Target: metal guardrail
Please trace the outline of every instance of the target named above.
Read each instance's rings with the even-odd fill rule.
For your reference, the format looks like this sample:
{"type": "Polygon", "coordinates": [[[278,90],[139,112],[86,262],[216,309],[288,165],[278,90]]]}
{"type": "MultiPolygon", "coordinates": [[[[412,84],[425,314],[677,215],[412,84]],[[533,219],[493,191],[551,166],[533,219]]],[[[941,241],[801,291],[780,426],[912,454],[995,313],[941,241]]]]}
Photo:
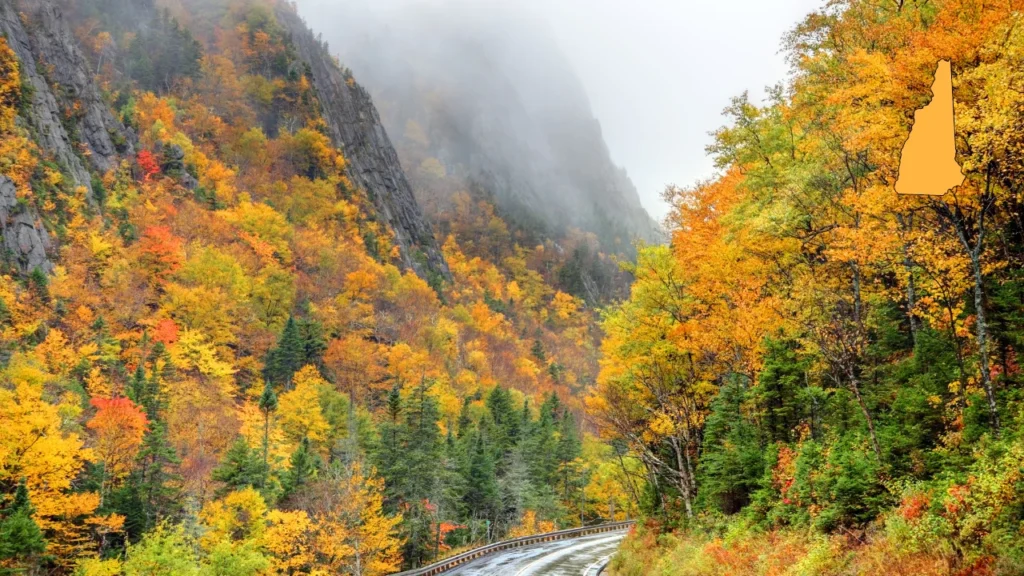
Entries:
{"type": "Polygon", "coordinates": [[[477,558],[499,551],[540,543],[574,538],[588,535],[621,530],[632,526],[636,521],[628,521],[608,523],[586,527],[570,529],[529,536],[499,542],[471,550],[423,567],[398,573],[391,576],[433,576],[445,572],[477,558]]]}

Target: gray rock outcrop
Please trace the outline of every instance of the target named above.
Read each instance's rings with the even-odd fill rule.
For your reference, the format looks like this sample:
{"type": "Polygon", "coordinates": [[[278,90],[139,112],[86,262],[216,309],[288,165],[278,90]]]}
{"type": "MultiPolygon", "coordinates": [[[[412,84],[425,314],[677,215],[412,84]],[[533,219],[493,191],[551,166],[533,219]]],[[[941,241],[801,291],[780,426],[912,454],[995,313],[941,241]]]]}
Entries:
{"type": "Polygon", "coordinates": [[[75,151],[74,145],[63,124],[61,109],[46,80],[39,71],[40,67],[35,56],[30,35],[23,24],[14,3],[9,0],[0,0],[0,33],[6,37],[8,44],[18,57],[24,82],[31,88],[27,93],[29,100],[22,110],[22,117],[26,122],[39,146],[66,170],[77,185],[86,186],[91,191],[90,183],[91,179],[87,169],[75,151]]]}
{"type": "Polygon", "coordinates": [[[48,258],[51,242],[48,234],[41,224],[35,211],[19,206],[14,182],[4,176],[0,176],[0,236],[2,236],[5,260],[12,264],[23,274],[28,274],[37,268],[46,273],[52,272],[53,264],[48,258]]]}
{"type": "Polygon", "coordinates": [[[87,159],[97,172],[104,173],[117,167],[120,154],[133,154],[133,144],[130,139],[130,134],[113,115],[95,83],[88,63],[81,51],[60,8],[51,2],[35,0],[23,2],[25,12],[28,16],[32,27],[31,42],[36,61],[47,67],[49,78],[58,88],[54,96],[65,109],[71,109],[77,103],[79,112],[75,124],[81,143],[85,146],[87,159]]]}

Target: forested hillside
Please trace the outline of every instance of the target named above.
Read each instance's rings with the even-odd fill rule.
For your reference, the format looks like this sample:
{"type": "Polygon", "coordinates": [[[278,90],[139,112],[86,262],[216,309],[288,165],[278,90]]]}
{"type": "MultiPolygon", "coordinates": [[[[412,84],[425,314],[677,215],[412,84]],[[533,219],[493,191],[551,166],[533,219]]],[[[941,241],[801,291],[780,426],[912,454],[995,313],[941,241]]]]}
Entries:
{"type": "Polygon", "coordinates": [[[518,246],[491,206],[461,197],[437,241],[414,198],[372,102],[355,80],[304,27],[290,5],[281,1],[3,0],[0,4],[0,218],[5,249],[0,289],[0,574],[387,574],[450,554],[460,547],[627,514],[631,507],[625,471],[635,464],[587,433],[581,397],[596,379],[599,335],[595,313],[583,300],[551,286],[572,255],[546,244],[518,246]]]}
{"type": "Polygon", "coordinates": [[[623,440],[643,463],[643,509],[647,518],[612,564],[612,574],[990,575],[1024,574],[1024,409],[1019,362],[1024,304],[1022,203],[1024,135],[1024,33],[1021,2],[960,0],[889,2],[848,0],[830,2],[796,26],[784,43],[795,74],[760,106],[740,96],[726,109],[727,121],[709,148],[722,175],[689,188],[670,190],[672,245],[641,250],[630,300],[607,314],[598,388],[587,402],[608,436],[623,440]],[[951,61],[954,88],[957,158],[966,181],[943,197],[899,196],[894,190],[901,151],[917,109],[927,104],[938,60],[951,61]]]}

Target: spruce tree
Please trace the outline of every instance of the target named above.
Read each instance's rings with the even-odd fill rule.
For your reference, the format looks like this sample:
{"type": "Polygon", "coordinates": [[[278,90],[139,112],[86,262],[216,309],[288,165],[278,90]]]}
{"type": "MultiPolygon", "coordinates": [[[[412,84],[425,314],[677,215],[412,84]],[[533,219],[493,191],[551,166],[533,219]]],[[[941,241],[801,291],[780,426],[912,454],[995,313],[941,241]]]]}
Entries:
{"type": "Polygon", "coordinates": [[[766,351],[763,368],[758,377],[758,386],[753,389],[755,400],[760,413],[760,425],[765,443],[786,442],[794,440],[794,430],[804,418],[806,411],[800,391],[805,388],[805,374],[808,369],[807,360],[799,356],[797,343],[792,341],[767,340],[765,344],[766,351]]]}
{"type": "Polygon", "coordinates": [[[437,424],[440,414],[437,400],[429,393],[430,383],[424,378],[409,398],[403,410],[405,418],[404,443],[404,456],[406,472],[404,495],[407,501],[420,501],[430,498],[434,493],[438,477],[441,449],[440,431],[437,424]]]}
{"type": "Polygon", "coordinates": [[[264,489],[267,485],[269,470],[269,430],[271,413],[276,411],[278,406],[278,399],[269,380],[267,380],[263,391],[259,400],[258,406],[264,417],[264,426],[262,444],[262,476],[259,486],[264,489]]]}
{"type": "Polygon", "coordinates": [[[546,356],[542,342],[538,339],[534,339],[531,349],[531,355],[543,365],[547,362],[546,356]]]}
{"type": "Polygon", "coordinates": [[[552,394],[545,399],[540,408],[538,420],[530,426],[530,435],[525,439],[526,445],[526,452],[532,481],[535,486],[553,486],[556,482],[557,461],[555,452],[557,443],[556,436],[559,403],[556,396],[552,394]]]}
{"type": "Polygon", "coordinates": [[[167,355],[163,345],[158,343],[150,357],[153,368],[148,380],[140,363],[131,381],[131,390],[145,411],[149,423],[136,459],[137,465],[124,486],[114,500],[114,508],[126,517],[126,531],[130,541],[137,541],[143,532],[152,528],[163,519],[175,516],[181,508],[175,487],[178,479],[173,471],[180,462],[176,452],[169,439],[167,425],[162,413],[165,402],[160,380],[167,371],[165,362],[163,371],[157,365],[167,355]]]}
{"type": "Polygon", "coordinates": [[[315,479],[322,465],[319,455],[311,448],[309,439],[304,437],[290,459],[290,469],[285,473],[283,481],[285,499],[292,495],[315,479]]]}
{"type": "Polygon", "coordinates": [[[565,502],[571,502],[574,496],[574,491],[579,485],[581,481],[581,471],[577,461],[582,451],[582,446],[574,417],[567,412],[560,418],[559,427],[559,437],[556,445],[555,454],[561,491],[565,502]]]}
{"type": "Polygon", "coordinates": [[[324,335],[322,326],[318,321],[304,319],[297,322],[297,328],[300,335],[302,360],[300,364],[300,368],[305,365],[310,364],[314,365],[318,367],[322,367],[322,357],[327,348],[327,342],[324,335]]]}
{"type": "MultiPolygon", "coordinates": [[[[419,565],[431,557],[437,539],[430,528],[435,515],[436,505],[441,492],[439,483],[441,478],[443,446],[438,425],[440,413],[437,401],[429,392],[431,382],[424,378],[401,407],[401,423],[397,432],[398,453],[389,456],[397,461],[388,463],[394,489],[404,508],[406,540],[405,558],[414,565],[419,565]]],[[[394,413],[393,404],[398,393],[396,388],[389,399],[389,412],[394,413]]]]}
{"type": "Polygon", "coordinates": [[[757,488],[764,473],[763,452],[756,427],[747,421],[741,410],[747,394],[738,382],[731,382],[721,388],[716,398],[712,401],[711,412],[707,420],[703,448],[698,470],[701,481],[700,497],[708,506],[712,506],[727,514],[735,513],[749,503],[751,495],[757,488]]]}
{"type": "Polygon", "coordinates": [[[520,415],[516,414],[513,407],[510,392],[497,385],[488,396],[486,403],[491,417],[495,426],[491,436],[499,468],[503,469],[503,460],[511,453],[512,449],[519,439],[520,427],[520,415]]]}
{"type": "Polygon", "coordinates": [[[148,383],[145,372],[145,369],[142,362],[139,362],[129,384],[128,395],[132,401],[139,405],[145,405],[146,396],[148,391],[147,388],[148,383]]]}
{"type": "Polygon", "coordinates": [[[473,446],[469,461],[468,475],[466,479],[466,492],[464,500],[467,509],[478,519],[495,520],[498,500],[498,493],[493,452],[485,444],[484,437],[481,432],[476,432],[473,439],[473,446]]]}
{"type": "Polygon", "coordinates": [[[29,493],[24,481],[18,484],[11,504],[0,511],[0,565],[10,563],[17,567],[28,567],[30,559],[34,556],[43,553],[46,549],[46,543],[39,527],[33,519],[34,510],[31,504],[29,493]]]}
{"type": "Polygon", "coordinates": [[[266,472],[263,461],[262,453],[251,449],[244,437],[238,437],[226,453],[220,465],[213,470],[212,477],[215,481],[224,483],[223,487],[217,491],[218,498],[229,492],[248,487],[262,488],[265,484],[266,472]]]}
{"type": "Polygon", "coordinates": [[[466,436],[470,430],[472,423],[469,411],[471,400],[468,396],[463,401],[463,402],[457,422],[457,438],[461,439],[466,436]]]}
{"type": "Polygon", "coordinates": [[[397,512],[402,498],[402,479],[404,475],[404,470],[402,453],[403,449],[402,441],[403,429],[401,420],[402,414],[402,402],[399,388],[397,383],[389,393],[386,405],[386,412],[387,418],[381,422],[378,428],[379,434],[379,441],[375,447],[374,454],[377,470],[385,481],[385,504],[392,513],[397,512]]]}
{"type": "Polygon", "coordinates": [[[268,353],[265,363],[264,376],[270,382],[290,386],[292,377],[304,365],[305,355],[305,345],[297,323],[294,318],[289,316],[276,347],[268,353]]]}
{"type": "Polygon", "coordinates": [[[498,481],[498,490],[500,507],[498,513],[497,522],[500,533],[504,534],[509,529],[517,524],[522,514],[530,503],[532,491],[526,458],[521,445],[515,448],[509,456],[505,473],[498,481]]]}

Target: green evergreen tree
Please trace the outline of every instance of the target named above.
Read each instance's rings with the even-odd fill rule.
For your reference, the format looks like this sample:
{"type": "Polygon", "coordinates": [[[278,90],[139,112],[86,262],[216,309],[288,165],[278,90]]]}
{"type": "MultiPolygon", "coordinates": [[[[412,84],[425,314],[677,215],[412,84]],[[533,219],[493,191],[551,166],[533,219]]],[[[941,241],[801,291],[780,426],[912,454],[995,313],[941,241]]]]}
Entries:
{"type": "Polygon", "coordinates": [[[404,516],[403,535],[405,541],[404,556],[408,565],[417,566],[432,558],[436,544],[436,535],[430,528],[436,517],[438,503],[443,499],[443,488],[440,483],[443,471],[445,449],[438,425],[440,413],[437,401],[429,392],[431,382],[424,378],[404,401],[397,384],[389,394],[385,419],[380,426],[380,438],[374,454],[378,471],[385,480],[387,503],[390,511],[401,510],[404,516]]]}
{"type": "Polygon", "coordinates": [[[543,365],[546,364],[547,360],[544,348],[542,342],[538,339],[534,339],[531,349],[531,355],[543,365]]]}
{"type": "Polygon", "coordinates": [[[300,332],[298,324],[293,317],[289,317],[279,339],[277,346],[268,353],[265,363],[264,376],[268,382],[290,386],[293,374],[303,367],[305,358],[305,342],[300,332]]]}
{"type": "Polygon", "coordinates": [[[472,449],[469,460],[468,474],[466,478],[466,492],[464,498],[465,505],[475,519],[484,519],[495,522],[497,514],[498,494],[493,451],[486,446],[483,434],[479,431],[474,435],[472,449]]]}
{"type": "Polygon", "coordinates": [[[316,478],[322,465],[319,455],[312,449],[308,438],[303,438],[299,446],[292,455],[290,462],[290,468],[284,475],[282,484],[284,490],[283,497],[286,498],[294,494],[316,478]]]}
{"type": "Polygon", "coordinates": [[[323,328],[319,322],[307,319],[297,321],[297,328],[300,333],[302,361],[300,367],[309,364],[322,368],[322,357],[327,348],[327,341],[324,335],[323,328]]]}
{"type": "Polygon", "coordinates": [[[277,410],[278,404],[278,399],[269,380],[267,380],[259,400],[258,406],[264,417],[264,426],[262,442],[262,476],[259,486],[265,489],[268,483],[269,465],[269,431],[271,414],[277,410]]]}
{"type": "Polygon", "coordinates": [[[403,444],[402,442],[403,428],[401,420],[402,414],[402,401],[399,388],[397,383],[388,394],[385,413],[387,417],[380,424],[378,428],[379,439],[374,451],[374,457],[377,469],[381,476],[385,481],[385,503],[391,513],[397,512],[402,498],[401,485],[401,480],[404,475],[404,461],[402,457],[403,444]]]}
{"type": "Polygon", "coordinates": [[[128,393],[129,398],[134,402],[139,405],[145,406],[145,403],[148,390],[148,380],[146,376],[145,369],[141,361],[137,366],[135,371],[129,384],[128,393]]]}
{"type": "Polygon", "coordinates": [[[582,444],[576,424],[575,418],[566,411],[559,420],[559,435],[555,450],[555,457],[560,491],[564,502],[568,503],[573,502],[577,491],[582,489],[582,470],[577,460],[582,452],[582,444]]]}
{"type": "Polygon", "coordinates": [[[34,267],[27,280],[29,289],[43,302],[50,302],[49,283],[49,279],[46,273],[40,267],[34,267]]]}
{"type": "Polygon", "coordinates": [[[531,503],[531,496],[534,491],[530,481],[529,471],[523,449],[521,445],[515,448],[509,455],[504,474],[498,481],[498,500],[499,508],[497,514],[496,522],[499,534],[503,535],[518,522],[522,514],[531,503]]]}
{"type": "Polygon", "coordinates": [[[558,463],[556,457],[557,438],[556,437],[559,403],[556,395],[550,394],[540,406],[538,420],[530,426],[530,434],[525,440],[526,455],[532,483],[536,486],[541,487],[545,486],[552,487],[557,480],[556,475],[558,463]]]}
{"type": "Polygon", "coordinates": [[[750,502],[752,494],[758,489],[765,470],[763,450],[759,441],[757,428],[747,420],[742,412],[742,407],[747,395],[741,384],[732,382],[720,389],[718,396],[713,401],[705,429],[705,437],[698,472],[701,489],[699,496],[708,506],[712,506],[727,514],[736,513],[750,502]]]}
{"type": "Polygon", "coordinates": [[[159,342],[150,356],[154,368],[148,380],[141,365],[136,369],[131,382],[132,393],[145,410],[149,423],[136,459],[137,464],[126,482],[111,499],[111,505],[115,511],[125,516],[125,524],[128,541],[136,542],[144,532],[153,528],[162,520],[176,516],[180,513],[181,507],[176,486],[180,478],[174,472],[180,461],[168,436],[167,425],[162,413],[165,402],[160,379],[167,370],[158,370],[157,365],[159,360],[165,359],[167,353],[159,342]]]}
{"type": "Polygon", "coordinates": [[[806,386],[806,372],[809,368],[807,361],[798,355],[798,343],[791,341],[781,341],[769,339],[765,344],[766,351],[763,368],[758,377],[758,385],[754,390],[756,403],[760,412],[760,428],[767,443],[793,441],[795,430],[808,412],[803,403],[804,395],[800,393],[806,386]]]}
{"type": "Polygon", "coordinates": [[[217,491],[217,498],[229,492],[248,487],[261,488],[265,485],[266,471],[262,453],[251,449],[244,437],[239,437],[228,450],[219,466],[212,471],[212,478],[216,481],[224,483],[223,487],[217,491]]]}
{"type": "Polygon", "coordinates": [[[461,439],[466,436],[470,430],[472,423],[470,415],[470,409],[471,399],[467,396],[463,401],[463,402],[457,422],[457,438],[461,439]]]}
{"type": "Polygon", "coordinates": [[[510,393],[500,386],[496,386],[487,397],[486,403],[490,416],[494,423],[494,428],[491,434],[495,457],[498,462],[499,472],[503,470],[504,465],[503,461],[510,453],[519,440],[521,419],[513,407],[510,393]]]}
{"type": "Polygon", "coordinates": [[[27,571],[33,563],[32,558],[46,551],[46,543],[39,527],[33,518],[34,510],[31,504],[29,493],[24,481],[17,485],[11,504],[0,511],[0,562],[11,562],[16,568],[12,573],[27,571]]]}

